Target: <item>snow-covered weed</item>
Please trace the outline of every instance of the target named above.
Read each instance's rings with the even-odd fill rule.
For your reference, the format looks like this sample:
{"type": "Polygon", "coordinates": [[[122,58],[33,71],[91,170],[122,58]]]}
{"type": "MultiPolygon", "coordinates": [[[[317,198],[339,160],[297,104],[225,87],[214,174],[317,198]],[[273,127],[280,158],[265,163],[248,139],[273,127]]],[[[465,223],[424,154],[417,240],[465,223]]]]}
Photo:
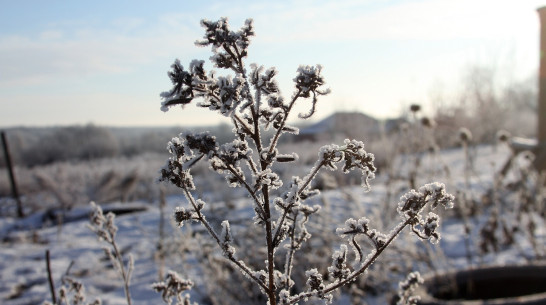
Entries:
{"type": "MultiPolygon", "coordinates": [[[[495,178],[494,185],[485,197],[489,206],[484,211],[487,216],[487,220],[480,228],[479,248],[482,254],[495,253],[506,247],[514,245],[520,249],[522,256],[529,260],[540,260],[546,256],[546,248],[543,243],[537,240],[537,229],[543,227],[546,213],[546,173],[539,173],[533,163],[535,157],[532,152],[526,151],[519,153],[512,149],[507,161],[495,178]],[[525,251],[524,247],[531,248],[533,251],[525,251]],[[530,257],[529,252],[535,254],[530,257]]],[[[499,131],[498,136],[501,143],[509,144],[510,136],[506,131],[499,131]]]]}
{"type": "Polygon", "coordinates": [[[101,240],[108,244],[110,246],[102,248],[123,280],[125,294],[128,305],[131,305],[131,298],[129,289],[131,276],[134,269],[134,261],[133,257],[130,253],[127,265],[125,266],[122,254],[115,238],[118,229],[114,222],[115,214],[111,213],[104,215],[100,206],[98,206],[93,202],[91,202],[93,209],[92,215],[90,217],[90,228],[97,236],[101,240]]]}
{"type": "Polygon", "coordinates": [[[98,298],[91,302],[90,303],[86,302],[85,286],[79,281],[68,277],[64,277],[62,283],[63,281],[63,286],[59,290],[58,299],[54,300],[57,302],[44,301],[43,305],[101,305],[102,303],[101,299],[98,298]]]}
{"type": "Polygon", "coordinates": [[[322,206],[308,204],[308,199],[320,193],[312,184],[323,169],[334,171],[340,166],[345,174],[355,171],[360,173],[362,186],[368,190],[371,186],[369,181],[375,177],[374,155],[365,150],[364,143],[358,140],[345,139],[341,145],[334,144],[320,147],[318,157],[308,172],[285,180],[276,172],[279,164],[298,162],[298,154],[279,151],[279,140],[286,133],[297,134],[299,129],[287,123],[296,103],[310,100],[309,112],[299,114],[300,118],[307,119],[315,113],[319,97],[328,94],[322,74],[322,66],[299,66],[294,81],[295,90],[289,99],[284,99],[275,80],[277,70],[253,64],[246,66],[244,62],[254,30],[252,20],[248,19],[239,31],[231,31],[226,17],[216,21],[202,20],[205,31],[204,40],[196,42],[200,46],[212,46],[213,55],[210,59],[216,68],[230,70],[235,74],[222,76],[213,71],[206,71],[203,60],[192,60],[187,69],[176,59],[169,74],[174,88],[161,94],[163,112],[177,105],[184,107],[198,99],[197,106],[216,111],[231,120],[234,136],[231,142],[222,143],[209,132],[194,133],[184,132],[170,141],[168,147],[171,156],[161,171],[160,180],[169,182],[181,189],[187,200],[187,206],[176,209],[175,218],[181,227],[187,221],[200,222],[210,236],[225,259],[260,289],[269,304],[295,304],[315,297],[331,303],[334,292],[363,275],[407,226],[418,238],[436,243],[440,238],[439,229],[440,217],[431,211],[437,207],[452,208],[453,195],[446,193],[444,184],[434,182],[402,195],[398,205],[399,222],[387,233],[378,230],[368,218],[359,215],[347,220],[336,232],[347,241],[332,254],[332,262],[325,273],[319,271],[320,266],[310,267],[303,273],[304,282],[296,285],[297,257],[303,247],[313,243],[308,226],[322,206]],[[249,255],[240,249],[237,242],[241,237],[232,228],[230,220],[209,218],[203,209],[208,203],[195,196],[201,186],[193,179],[192,170],[200,162],[207,162],[211,170],[224,177],[230,187],[243,189],[252,201],[253,216],[249,228],[261,236],[261,250],[249,255]],[[279,263],[277,258],[282,255],[285,263],[279,263]],[[249,264],[250,260],[258,260],[259,264],[249,264]]]}
{"type": "Polygon", "coordinates": [[[172,304],[172,299],[175,298],[176,300],[176,305],[191,305],[189,296],[181,294],[184,292],[191,289],[194,283],[190,280],[184,279],[177,273],[173,271],[169,271],[165,278],[165,280],[157,283],[153,283],[152,287],[155,291],[161,293],[161,296],[164,302],[168,305],[172,304]]]}

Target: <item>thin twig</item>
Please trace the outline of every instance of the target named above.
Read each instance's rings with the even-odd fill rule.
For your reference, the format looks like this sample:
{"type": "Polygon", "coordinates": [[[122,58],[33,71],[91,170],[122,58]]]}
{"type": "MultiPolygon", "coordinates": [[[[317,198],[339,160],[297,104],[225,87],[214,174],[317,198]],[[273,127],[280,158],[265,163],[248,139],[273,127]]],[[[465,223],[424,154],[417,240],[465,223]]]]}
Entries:
{"type": "MultiPolygon", "coordinates": [[[[217,243],[221,248],[222,246],[221,241],[219,237],[205,217],[201,212],[201,211],[198,207],[197,203],[187,188],[183,188],[185,195],[194,209],[198,216],[199,222],[205,227],[209,234],[217,243]]],[[[265,290],[267,291],[267,286],[255,276],[251,270],[239,261],[238,261],[233,257],[227,257],[229,260],[239,267],[252,279],[265,290]]]]}
{"type": "MultiPolygon", "coordinates": [[[[316,166],[312,173],[310,173],[307,177],[307,181],[304,182],[299,190],[298,189],[297,195],[300,196],[304,190],[310,183],[318,173],[321,168],[321,167],[326,163],[322,162],[320,164],[316,166]]],[[[283,225],[287,215],[290,211],[291,207],[290,206],[286,208],[285,208],[281,217],[277,224],[275,235],[273,239],[274,240],[274,244],[278,244],[278,238],[280,238],[280,231],[283,225]]]]}
{"type": "Polygon", "coordinates": [[[55,291],[54,282],[53,282],[51,269],[50,262],[50,252],[48,248],[45,253],[46,263],[46,270],[47,270],[49,286],[52,300],[53,304],[57,304],[57,299],[55,291]]]}

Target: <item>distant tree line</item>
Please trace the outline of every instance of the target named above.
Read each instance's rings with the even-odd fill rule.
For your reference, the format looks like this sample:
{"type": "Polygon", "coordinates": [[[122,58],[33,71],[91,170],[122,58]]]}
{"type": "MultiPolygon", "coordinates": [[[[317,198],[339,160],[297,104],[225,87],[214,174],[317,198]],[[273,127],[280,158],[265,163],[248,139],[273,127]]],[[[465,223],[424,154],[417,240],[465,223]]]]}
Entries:
{"type": "MultiPolygon", "coordinates": [[[[10,152],[13,160],[16,165],[29,167],[69,161],[74,162],[103,158],[128,157],[146,153],[167,153],[166,144],[173,136],[186,128],[180,127],[144,127],[140,128],[120,127],[107,127],[89,124],[72,126],[35,128],[24,127],[10,128],[5,130],[8,139],[10,152]]],[[[217,130],[219,136],[230,136],[230,129],[226,130],[225,125],[207,128],[191,128],[192,130],[207,129],[212,131],[217,130]]],[[[0,160],[0,167],[5,167],[5,159],[2,153],[0,160]]]]}
{"type": "Polygon", "coordinates": [[[493,67],[485,66],[476,66],[469,68],[463,79],[460,90],[454,95],[444,95],[440,90],[435,93],[432,99],[434,105],[433,116],[439,127],[436,133],[438,143],[442,146],[449,146],[450,134],[456,133],[459,127],[466,127],[472,132],[474,143],[495,143],[498,130],[506,130],[515,136],[530,137],[536,137],[537,125],[537,118],[538,81],[535,76],[520,80],[510,79],[503,81],[503,74],[493,67]]]}

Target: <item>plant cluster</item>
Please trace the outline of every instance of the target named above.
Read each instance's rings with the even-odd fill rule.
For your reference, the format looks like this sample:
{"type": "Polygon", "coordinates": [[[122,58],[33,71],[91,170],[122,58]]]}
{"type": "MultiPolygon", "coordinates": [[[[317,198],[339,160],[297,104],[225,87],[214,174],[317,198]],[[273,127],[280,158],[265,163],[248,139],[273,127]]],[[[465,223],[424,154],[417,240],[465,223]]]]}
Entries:
{"type": "Polygon", "coordinates": [[[194,284],[191,280],[184,279],[177,273],[173,271],[169,271],[166,276],[164,281],[153,284],[152,287],[155,291],[161,293],[161,296],[164,302],[169,305],[172,303],[172,299],[175,298],[176,300],[176,305],[191,305],[189,296],[185,295],[182,295],[183,292],[191,289],[194,284]]]}
{"type": "Polygon", "coordinates": [[[125,294],[128,305],[131,305],[131,299],[129,287],[132,273],[134,269],[134,258],[130,253],[127,266],[125,266],[121,252],[115,238],[118,229],[114,221],[116,215],[111,212],[104,216],[102,209],[93,202],[91,203],[93,211],[90,217],[90,223],[89,227],[97,236],[101,240],[107,243],[111,247],[104,247],[103,250],[123,280],[125,294]]]}
{"type": "MultiPolygon", "coordinates": [[[[546,255],[545,247],[537,240],[538,234],[537,228],[543,224],[546,212],[545,203],[545,189],[546,173],[537,171],[534,163],[535,155],[530,151],[518,151],[511,147],[511,153],[503,167],[496,175],[496,180],[488,195],[492,205],[486,222],[480,229],[480,236],[479,249],[485,254],[498,251],[506,247],[514,244],[520,248],[526,243],[530,245],[534,253],[535,259],[540,260],[546,255]]],[[[512,136],[507,132],[502,130],[497,133],[498,142],[509,145],[512,136]]],[[[526,255],[522,251],[522,256],[526,255]]]]}
{"type": "Polygon", "coordinates": [[[200,99],[196,106],[207,108],[229,118],[233,126],[234,140],[220,144],[214,135],[207,132],[195,133],[183,132],[169,142],[168,147],[171,156],[161,171],[160,180],[167,181],[180,188],[188,201],[188,206],[176,208],[175,217],[180,226],[189,221],[196,221],[203,225],[227,260],[261,289],[270,304],[292,304],[315,297],[331,301],[332,292],[353,281],[366,271],[404,228],[409,227],[419,238],[436,242],[440,237],[438,232],[439,216],[431,212],[423,218],[423,213],[441,205],[448,209],[452,206],[453,196],[446,193],[444,185],[439,183],[428,184],[403,196],[398,204],[399,224],[386,234],[372,228],[367,218],[349,219],[336,233],[347,239],[355,254],[354,262],[349,259],[347,245],[343,245],[332,255],[332,264],[328,269],[328,279],[314,267],[305,272],[306,289],[296,292],[292,272],[296,254],[311,237],[306,225],[321,207],[306,205],[306,200],[320,193],[313,186],[313,181],[322,169],[336,170],[340,164],[344,173],[356,170],[361,171],[363,187],[369,188],[375,173],[374,156],[365,150],[363,142],[346,139],[342,145],[325,145],[319,151],[317,160],[307,174],[293,177],[288,181],[283,181],[274,168],[275,163],[294,163],[299,157],[294,153],[279,152],[278,145],[280,137],[287,133],[298,133],[298,129],[287,123],[296,103],[308,99],[311,103],[309,112],[299,115],[300,118],[309,118],[315,113],[318,97],[330,93],[329,89],[325,89],[321,66],[300,66],[294,79],[294,92],[288,101],[283,98],[275,78],[277,70],[252,64],[248,69],[244,63],[254,31],[252,21],[248,19],[240,30],[232,32],[225,17],[217,21],[203,20],[201,24],[205,29],[204,39],[195,43],[200,46],[211,46],[213,53],[210,59],[214,67],[231,71],[234,75],[218,76],[215,71],[206,71],[203,60],[192,60],[187,71],[177,59],[168,73],[174,88],[161,94],[163,100],[161,110],[166,111],[173,106],[190,104],[195,99],[200,99]],[[224,176],[229,186],[244,189],[253,202],[253,227],[263,235],[264,263],[259,269],[251,267],[240,257],[229,220],[222,220],[220,225],[208,220],[204,209],[206,202],[195,195],[196,189],[191,170],[198,162],[207,162],[210,169],[224,176]],[[362,238],[373,247],[367,256],[362,249],[362,238]],[[275,258],[283,253],[285,264],[277,267],[275,258]],[[271,136],[266,136],[267,129],[273,131],[271,136]]]}
{"type": "Polygon", "coordinates": [[[63,286],[59,290],[59,298],[52,302],[46,301],[42,305],[101,305],[102,301],[99,299],[95,299],[93,302],[89,303],[86,302],[85,286],[81,282],[76,280],[69,277],[63,277],[63,286]]]}
{"type": "Polygon", "coordinates": [[[411,272],[404,281],[399,283],[399,289],[398,294],[399,300],[397,304],[403,305],[404,304],[412,304],[410,305],[418,304],[420,298],[418,295],[414,295],[414,292],[417,287],[424,282],[424,279],[421,277],[419,272],[411,272]]]}

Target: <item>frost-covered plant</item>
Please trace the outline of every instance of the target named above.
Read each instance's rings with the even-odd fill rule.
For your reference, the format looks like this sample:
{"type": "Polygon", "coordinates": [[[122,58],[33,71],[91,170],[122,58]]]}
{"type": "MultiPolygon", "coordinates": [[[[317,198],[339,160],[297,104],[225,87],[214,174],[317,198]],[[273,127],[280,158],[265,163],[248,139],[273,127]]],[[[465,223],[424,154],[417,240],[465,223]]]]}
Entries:
{"type": "Polygon", "coordinates": [[[164,281],[152,284],[152,287],[155,291],[161,293],[162,298],[165,303],[169,305],[172,303],[172,299],[176,297],[176,305],[190,305],[190,299],[188,295],[182,295],[183,292],[191,289],[194,284],[191,280],[184,279],[177,273],[173,271],[169,271],[166,276],[164,281]]]}
{"type": "Polygon", "coordinates": [[[459,141],[463,149],[464,157],[464,190],[459,190],[457,203],[458,211],[463,221],[465,233],[465,248],[468,264],[472,266],[473,256],[472,243],[471,236],[472,226],[469,218],[478,212],[478,208],[472,194],[472,190],[470,181],[472,172],[474,171],[473,159],[470,150],[473,137],[471,132],[468,128],[462,127],[459,130],[458,135],[459,141]]]}
{"type": "Polygon", "coordinates": [[[470,130],[464,127],[463,127],[459,129],[459,139],[464,151],[465,159],[464,173],[465,177],[465,183],[468,188],[469,185],[470,176],[472,169],[473,171],[473,161],[470,152],[470,145],[472,141],[472,134],[470,130]]]}
{"type": "Polygon", "coordinates": [[[216,21],[203,20],[201,24],[205,29],[204,41],[197,41],[196,45],[212,47],[213,55],[210,59],[216,68],[231,70],[234,75],[220,76],[215,72],[205,70],[204,61],[192,60],[187,71],[177,59],[168,73],[174,88],[161,94],[163,100],[161,110],[166,111],[173,106],[190,104],[195,99],[201,99],[196,105],[218,112],[231,120],[235,139],[227,143],[219,143],[216,137],[207,132],[196,133],[184,132],[167,143],[171,156],[161,171],[160,181],[167,181],[182,189],[189,206],[177,208],[174,215],[180,226],[189,220],[201,223],[218,246],[223,256],[260,288],[270,304],[295,304],[314,296],[331,302],[332,292],[349,283],[365,272],[407,226],[421,239],[437,242],[440,237],[438,230],[439,217],[430,211],[440,205],[450,209],[454,197],[446,193],[444,184],[432,183],[411,191],[400,199],[398,210],[401,220],[390,232],[384,233],[372,228],[369,220],[363,217],[346,221],[345,226],[336,232],[346,239],[356,254],[356,261],[350,262],[347,245],[342,245],[334,254],[327,275],[319,272],[317,268],[310,268],[305,273],[305,289],[296,292],[293,273],[296,254],[311,237],[306,225],[320,209],[319,205],[309,206],[305,201],[319,193],[311,184],[322,169],[336,170],[340,164],[344,173],[359,169],[362,176],[362,186],[368,189],[376,171],[373,154],[364,150],[364,142],[346,139],[342,145],[326,145],[319,150],[317,161],[307,174],[283,181],[275,170],[276,163],[293,163],[299,158],[296,154],[280,152],[277,147],[281,136],[287,133],[297,134],[299,129],[287,123],[296,103],[310,98],[310,110],[298,117],[306,119],[315,113],[318,97],[330,93],[329,89],[325,89],[321,66],[300,66],[294,79],[295,90],[289,100],[283,98],[275,78],[278,71],[253,64],[248,67],[244,63],[254,28],[250,18],[239,31],[231,31],[226,17],[216,21]],[[194,196],[196,188],[191,171],[193,166],[201,161],[209,163],[210,169],[224,176],[229,186],[244,189],[253,202],[254,220],[253,227],[263,235],[264,264],[259,268],[252,267],[238,253],[235,235],[228,220],[221,221],[219,231],[216,222],[208,220],[204,211],[205,201],[194,196]],[[373,247],[370,253],[363,253],[362,238],[373,247]],[[277,267],[275,257],[285,252],[284,264],[277,267]],[[271,136],[265,135],[267,130],[272,130],[271,136]],[[429,211],[428,215],[422,215],[425,210],[429,211]]]}
{"type": "Polygon", "coordinates": [[[131,305],[131,297],[129,288],[131,275],[134,269],[134,261],[133,257],[130,253],[127,266],[124,265],[122,254],[115,239],[116,234],[118,229],[114,222],[115,216],[111,211],[106,215],[104,215],[101,207],[92,202],[91,205],[93,210],[90,219],[89,227],[97,236],[100,240],[106,242],[111,247],[104,247],[103,249],[110,260],[114,267],[122,278],[124,284],[124,288],[127,304],[131,305]]]}
{"type": "MultiPolygon", "coordinates": [[[[439,149],[435,136],[437,123],[434,119],[421,114],[421,106],[418,104],[413,104],[409,106],[410,114],[406,119],[406,122],[400,124],[399,129],[399,135],[392,135],[399,138],[393,141],[394,149],[390,156],[388,156],[387,168],[389,180],[398,179],[406,180],[410,189],[418,188],[419,180],[424,180],[431,176],[435,176],[438,171],[445,172],[446,176],[449,176],[449,170],[438,153],[439,149]],[[427,158],[429,160],[428,165],[424,162],[427,158]],[[399,162],[393,162],[393,160],[399,160],[399,162]]],[[[388,181],[389,184],[394,181],[388,181]]]]}
{"type": "Polygon", "coordinates": [[[418,304],[420,298],[418,295],[414,295],[415,290],[418,286],[424,282],[424,280],[421,276],[419,272],[411,272],[403,282],[402,280],[399,284],[398,296],[399,298],[397,305],[413,305],[418,304]]]}
{"type": "Polygon", "coordinates": [[[101,305],[102,303],[101,299],[96,299],[90,303],[86,303],[85,286],[80,282],[76,280],[69,277],[63,277],[63,286],[59,290],[59,298],[54,303],[47,301],[42,304],[45,305],[101,305]]]}
{"type": "MultiPolygon", "coordinates": [[[[528,151],[518,152],[513,150],[501,171],[495,175],[496,180],[490,193],[491,200],[494,204],[490,210],[488,220],[480,230],[480,249],[483,253],[496,252],[501,248],[514,244],[522,250],[522,244],[529,243],[534,251],[535,259],[539,260],[544,257],[546,253],[544,245],[537,240],[537,228],[544,224],[546,184],[546,175],[537,171],[533,164],[534,154],[528,151]]],[[[503,135],[499,131],[499,138],[503,135]]],[[[522,256],[526,256],[526,254],[522,252],[522,256]]]]}

